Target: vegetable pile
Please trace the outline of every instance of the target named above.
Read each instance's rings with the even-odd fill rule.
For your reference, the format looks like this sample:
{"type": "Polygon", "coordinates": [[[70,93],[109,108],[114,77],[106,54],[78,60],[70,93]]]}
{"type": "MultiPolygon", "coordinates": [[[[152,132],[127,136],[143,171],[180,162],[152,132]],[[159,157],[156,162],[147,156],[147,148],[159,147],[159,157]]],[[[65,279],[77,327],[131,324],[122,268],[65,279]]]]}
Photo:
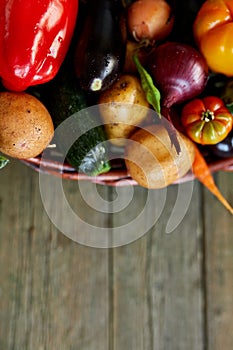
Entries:
{"type": "Polygon", "coordinates": [[[27,0],[15,1],[0,0],[0,75],[1,79],[0,94],[0,137],[1,167],[7,163],[7,156],[22,159],[38,157],[54,142],[58,153],[62,154],[69,144],[69,138],[81,134],[65,154],[66,161],[79,172],[93,177],[110,171],[113,164],[109,156],[113,148],[125,156],[120,164],[139,185],[152,189],[168,186],[191,171],[233,214],[233,209],[222,196],[216,186],[208,167],[209,160],[233,157],[233,6],[231,0],[187,0],[181,7],[176,0],[83,0],[37,0],[30,4],[27,0]],[[54,140],[54,130],[67,121],[71,115],[76,115],[64,136],[62,131],[54,140]],[[98,115],[92,112],[91,106],[98,106],[98,115]]]}

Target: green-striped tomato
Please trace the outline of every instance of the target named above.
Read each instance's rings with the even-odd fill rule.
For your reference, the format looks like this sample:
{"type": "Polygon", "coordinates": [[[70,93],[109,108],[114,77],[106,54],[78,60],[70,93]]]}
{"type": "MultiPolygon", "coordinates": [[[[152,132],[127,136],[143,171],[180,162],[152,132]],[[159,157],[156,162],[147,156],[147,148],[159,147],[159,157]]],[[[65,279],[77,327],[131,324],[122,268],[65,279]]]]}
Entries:
{"type": "Polygon", "coordinates": [[[201,99],[194,99],[190,101],[183,107],[181,115],[181,120],[184,127],[186,133],[190,139],[199,144],[206,145],[216,144],[224,139],[229,133],[232,129],[233,125],[233,118],[230,112],[225,105],[222,99],[214,96],[208,96],[201,99]]]}

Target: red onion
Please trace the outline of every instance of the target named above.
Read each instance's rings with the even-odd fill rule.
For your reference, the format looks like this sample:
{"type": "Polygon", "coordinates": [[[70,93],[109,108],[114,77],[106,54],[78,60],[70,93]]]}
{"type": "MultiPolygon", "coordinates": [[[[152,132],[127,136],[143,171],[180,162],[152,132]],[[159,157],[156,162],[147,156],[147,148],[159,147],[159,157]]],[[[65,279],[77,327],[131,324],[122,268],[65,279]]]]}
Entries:
{"type": "MultiPolygon", "coordinates": [[[[176,104],[184,102],[199,95],[204,89],[207,83],[208,77],[208,68],[204,58],[195,48],[187,44],[175,42],[166,42],[155,48],[149,55],[147,65],[156,87],[160,90],[161,96],[161,111],[163,116],[171,122],[170,114],[171,112],[170,108],[176,104]]],[[[174,141],[174,136],[173,138],[173,142],[178,150],[178,146],[174,141]]]]}
{"type": "Polygon", "coordinates": [[[148,59],[148,63],[151,74],[155,81],[155,84],[159,89],[162,95],[162,105],[168,108],[177,103],[181,103],[198,95],[203,91],[206,85],[208,77],[208,67],[202,55],[193,47],[186,44],[174,42],[167,42],[160,45],[152,51],[148,59]]]}

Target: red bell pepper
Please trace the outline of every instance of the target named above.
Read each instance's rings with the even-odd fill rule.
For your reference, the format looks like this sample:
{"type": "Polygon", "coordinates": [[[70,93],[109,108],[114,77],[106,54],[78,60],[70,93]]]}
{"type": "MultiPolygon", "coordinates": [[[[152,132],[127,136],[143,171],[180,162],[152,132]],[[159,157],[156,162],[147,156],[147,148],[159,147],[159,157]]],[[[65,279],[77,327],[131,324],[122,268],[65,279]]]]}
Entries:
{"type": "Polygon", "coordinates": [[[57,73],[67,53],[74,31],[78,10],[78,0],[4,0],[0,0],[0,74],[3,84],[7,89],[15,91],[22,91],[33,85],[44,83],[52,79],[57,73]]]}

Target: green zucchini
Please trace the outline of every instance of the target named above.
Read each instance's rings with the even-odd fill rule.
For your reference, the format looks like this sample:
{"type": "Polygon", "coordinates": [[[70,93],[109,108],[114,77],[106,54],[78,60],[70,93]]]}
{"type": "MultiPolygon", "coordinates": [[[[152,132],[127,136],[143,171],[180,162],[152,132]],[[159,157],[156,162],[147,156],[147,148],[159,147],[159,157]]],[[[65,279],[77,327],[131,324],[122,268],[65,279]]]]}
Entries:
{"type": "Polygon", "coordinates": [[[69,149],[66,155],[66,159],[69,164],[80,172],[84,173],[91,176],[96,176],[110,170],[110,165],[108,158],[107,140],[104,128],[101,124],[97,125],[96,121],[90,111],[90,102],[86,93],[78,86],[77,79],[70,71],[63,71],[52,83],[48,84],[46,89],[43,90],[46,94],[43,99],[46,106],[52,117],[55,127],[57,127],[62,123],[72,116],[71,121],[67,123],[68,127],[61,128],[61,135],[59,135],[60,128],[57,128],[58,133],[56,139],[58,142],[57,146],[61,152],[67,149],[67,145],[70,139],[76,140],[69,149]],[[81,113],[75,113],[81,111],[81,113]]]}

